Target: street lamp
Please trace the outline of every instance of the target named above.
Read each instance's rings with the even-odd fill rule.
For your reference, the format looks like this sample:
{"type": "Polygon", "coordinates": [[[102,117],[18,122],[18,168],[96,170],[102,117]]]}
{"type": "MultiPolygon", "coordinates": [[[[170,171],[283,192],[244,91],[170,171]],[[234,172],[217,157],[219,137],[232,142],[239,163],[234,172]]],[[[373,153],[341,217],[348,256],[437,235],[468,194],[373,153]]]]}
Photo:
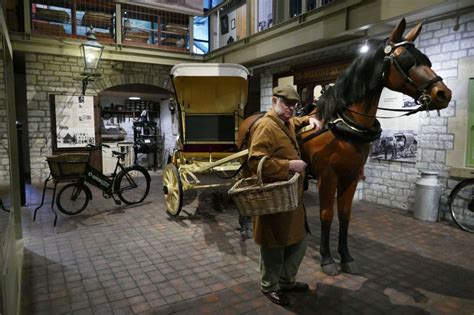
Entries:
{"type": "Polygon", "coordinates": [[[98,77],[102,74],[97,73],[97,68],[104,49],[104,46],[97,42],[95,34],[92,25],[86,34],[87,41],[80,45],[80,49],[84,64],[84,70],[81,74],[81,78],[83,83],[82,95],[86,95],[85,94],[86,89],[89,82],[94,81],[94,78],[98,77]]]}

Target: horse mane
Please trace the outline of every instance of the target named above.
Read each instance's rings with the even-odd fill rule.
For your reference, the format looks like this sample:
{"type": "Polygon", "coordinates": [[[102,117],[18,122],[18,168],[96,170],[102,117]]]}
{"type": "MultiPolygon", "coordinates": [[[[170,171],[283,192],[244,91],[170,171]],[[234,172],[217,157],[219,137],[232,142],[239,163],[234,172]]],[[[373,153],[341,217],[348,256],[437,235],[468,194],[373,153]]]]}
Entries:
{"type": "Polygon", "coordinates": [[[368,41],[369,50],[367,53],[358,55],[349,67],[345,69],[335,82],[335,85],[327,89],[317,103],[318,110],[317,114],[318,118],[325,121],[329,121],[337,117],[337,113],[342,111],[344,107],[348,106],[353,103],[378,92],[383,88],[383,82],[382,78],[384,54],[383,50],[386,41],[373,39],[368,41]]]}

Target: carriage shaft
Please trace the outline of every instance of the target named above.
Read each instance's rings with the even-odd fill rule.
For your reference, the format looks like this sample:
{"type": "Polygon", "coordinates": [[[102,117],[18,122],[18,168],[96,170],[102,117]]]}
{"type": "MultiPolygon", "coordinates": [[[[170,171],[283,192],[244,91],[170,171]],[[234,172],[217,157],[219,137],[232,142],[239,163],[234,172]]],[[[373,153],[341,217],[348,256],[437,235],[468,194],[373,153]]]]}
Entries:
{"type": "Polygon", "coordinates": [[[214,162],[205,162],[201,163],[195,162],[192,164],[185,164],[180,166],[180,170],[184,170],[196,173],[204,172],[233,160],[240,158],[247,155],[248,153],[248,149],[246,149],[214,162]]]}

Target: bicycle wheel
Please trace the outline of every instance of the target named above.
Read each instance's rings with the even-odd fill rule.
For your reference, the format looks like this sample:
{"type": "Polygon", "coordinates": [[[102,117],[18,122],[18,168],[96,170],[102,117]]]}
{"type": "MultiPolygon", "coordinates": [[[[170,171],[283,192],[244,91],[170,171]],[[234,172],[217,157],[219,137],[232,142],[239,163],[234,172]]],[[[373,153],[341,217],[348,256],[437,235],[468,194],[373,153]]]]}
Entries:
{"type": "Polygon", "coordinates": [[[463,230],[469,232],[474,233],[474,179],[470,179],[461,182],[457,184],[450,194],[449,199],[449,205],[452,218],[455,223],[463,230]]]}
{"type": "Polygon", "coordinates": [[[89,196],[84,187],[83,184],[77,183],[69,183],[62,188],[59,192],[56,201],[57,206],[59,211],[67,215],[74,215],[78,214],[84,210],[88,204],[89,200],[89,196]]]}
{"type": "Polygon", "coordinates": [[[124,203],[129,204],[134,204],[142,202],[145,199],[149,192],[150,184],[150,177],[147,171],[143,168],[135,165],[135,166],[128,167],[118,174],[115,184],[115,190],[118,196],[124,203]]]}

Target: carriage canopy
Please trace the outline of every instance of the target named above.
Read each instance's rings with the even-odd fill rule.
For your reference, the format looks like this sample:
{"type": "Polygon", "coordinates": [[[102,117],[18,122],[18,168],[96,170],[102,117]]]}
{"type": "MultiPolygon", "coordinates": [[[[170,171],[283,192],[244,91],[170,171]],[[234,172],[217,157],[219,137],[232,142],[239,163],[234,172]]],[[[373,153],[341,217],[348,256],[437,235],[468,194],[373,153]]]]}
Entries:
{"type": "Polygon", "coordinates": [[[247,102],[248,90],[248,80],[249,72],[244,66],[236,64],[220,64],[216,63],[204,64],[186,63],[188,64],[179,64],[173,67],[170,74],[174,87],[180,125],[180,138],[184,151],[204,151],[208,152],[235,150],[238,127],[243,116],[243,111],[247,102]]]}
{"type": "Polygon", "coordinates": [[[237,110],[242,110],[247,102],[248,88],[248,81],[249,71],[241,65],[235,64],[226,64],[211,63],[207,64],[179,64],[173,67],[170,74],[174,85],[177,102],[184,111],[188,113],[231,113],[237,110]]]}

